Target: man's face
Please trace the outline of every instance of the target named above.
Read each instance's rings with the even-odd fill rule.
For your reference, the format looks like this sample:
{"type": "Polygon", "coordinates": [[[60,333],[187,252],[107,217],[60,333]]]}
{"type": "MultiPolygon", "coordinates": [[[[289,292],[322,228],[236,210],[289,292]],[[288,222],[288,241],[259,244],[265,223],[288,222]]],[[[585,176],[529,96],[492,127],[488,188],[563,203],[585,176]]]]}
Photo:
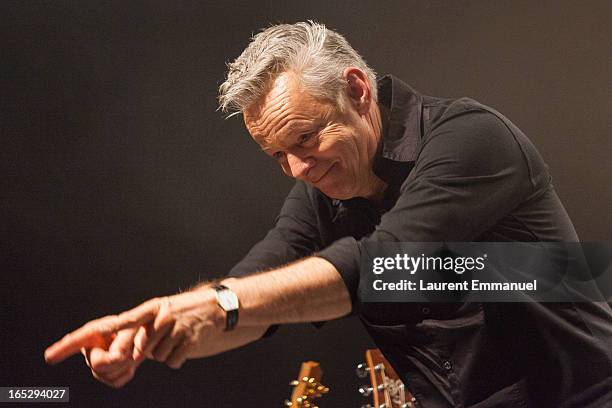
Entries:
{"type": "Polygon", "coordinates": [[[327,101],[315,98],[302,89],[292,73],[282,73],[274,80],[267,93],[257,102],[243,112],[246,126],[253,139],[259,144],[264,152],[277,160],[287,175],[304,181],[316,187],[329,197],[340,199],[346,199],[358,196],[366,196],[370,190],[373,177],[371,165],[376,148],[376,140],[371,123],[365,115],[360,115],[347,98],[343,112],[339,112],[335,105],[327,101]]]}

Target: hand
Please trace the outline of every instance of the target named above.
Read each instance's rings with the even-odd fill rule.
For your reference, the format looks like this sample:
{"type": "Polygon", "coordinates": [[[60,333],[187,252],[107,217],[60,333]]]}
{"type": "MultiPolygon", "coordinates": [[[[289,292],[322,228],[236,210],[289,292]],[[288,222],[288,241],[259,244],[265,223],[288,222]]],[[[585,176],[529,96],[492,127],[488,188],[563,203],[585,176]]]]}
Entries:
{"type": "Polygon", "coordinates": [[[133,360],[134,339],[138,329],[132,328],[120,331],[102,347],[95,347],[88,349],[82,348],[81,351],[85,358],[86,363],[91,370],[92,374],[96,379],[105,384],[114,388],[118,388],[122,387],[130,381],[133,377],[137,368],[143,360],[133,360]]]}
{"type": "Polygon", "coordinates": [[[187,358],[198,357],[206,345],[207,340],[212,334],[223,330],[225,316],[217,304],[213,289],[203,288],[169,297],[152,299],[130,310],[117,315],[108,316],[88,322],[80,328],[68,334],[45,350],[45,359],[50,364],[56,364],[85,348],[101,347],[123,329],[145,327],[139,330],[134,341],[133,361],[141,361],[143,356],[148,356],[164,362],[173,368],[179,368],[187,358]]]}
{"type": "Polygon", "coordinates": [[[206,288],[168,297],[162,299],[155,319],[140,328],[134,341],[134,350],[133,359],[139,360],[145,357],[167,364],[170,368],[179,369],[188,358],[195,358],[210,355],[209,349],[215,347],[216,343],[223,340],[224,316],[216,302],[216,298],[211,289],[206,288]]]}

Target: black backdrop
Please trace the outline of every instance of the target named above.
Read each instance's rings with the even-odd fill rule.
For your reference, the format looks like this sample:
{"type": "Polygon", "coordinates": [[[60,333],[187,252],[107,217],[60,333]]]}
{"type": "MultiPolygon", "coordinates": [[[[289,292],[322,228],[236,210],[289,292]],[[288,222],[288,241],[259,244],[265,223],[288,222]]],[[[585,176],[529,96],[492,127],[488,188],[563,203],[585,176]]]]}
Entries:
{"type": "Polygon", "coordinates": [[[221,276],[268,230],[291,184],[249,139],[240,118],[225,120],[216,110],[216,89],[224,77],[224,63],[240,54],[252,32],[271,23],[315,19],[343,32],[379,73],[393,72],[427,95],[471,96],[504,112],[533,139],[550,166],[558,191],[584,240],[610,239],[611,213],[610,68],[611,2],[429,1],[366,2],[341,1],[271,2],[7,1],[0,3],[2,176],[0,362],[0,385],[70,385],[73,406],[186,406],[223,407],[280,406],[302,359],[321,361],[331,393],[320,402],[322,407],[360,406],[353,368],[371,342],[356,319],[334,322],[319,330],[300,325],[283,327],[275,337],[249,347],[205,360],[190,361],[178,372],[152,362],[144,363],[134,380],[122,390],[112,390],[93,380],[79,357],[55,367],[43,365],[43,348],[66,332],[94,317],[123,310],[155,295],[170,294],[201,279],[221,276]]]}

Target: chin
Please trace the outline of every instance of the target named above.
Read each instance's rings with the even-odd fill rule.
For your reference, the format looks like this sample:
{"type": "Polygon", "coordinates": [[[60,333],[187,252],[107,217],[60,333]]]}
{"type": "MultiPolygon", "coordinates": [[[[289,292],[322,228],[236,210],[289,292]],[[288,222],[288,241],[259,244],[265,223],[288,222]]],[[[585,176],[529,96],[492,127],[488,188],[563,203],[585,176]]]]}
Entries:
{"type": "Polygon", "coordinates": [[[329,197],[333,199],[342,200],[347,200],[356,197],[353,191],[350,190],[343,186],[330,186],[328,187],[319,187],[319,190],[329,197]]]}

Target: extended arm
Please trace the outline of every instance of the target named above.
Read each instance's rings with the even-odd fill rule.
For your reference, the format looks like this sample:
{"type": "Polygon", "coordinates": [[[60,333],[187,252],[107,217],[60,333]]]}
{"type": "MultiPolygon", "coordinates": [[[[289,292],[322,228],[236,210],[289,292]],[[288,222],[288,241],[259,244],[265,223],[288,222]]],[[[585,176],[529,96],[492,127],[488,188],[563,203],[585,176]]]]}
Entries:
{"type": "Polygon", "coordinates": [[[245,331],[235,332],[224,332],[225,322],[225,312],[218,306],[214,291],[209,287],[203,287],[169,297],[154,298],[124,313],[94,320],[69,334],[46,350],[45,357],[48,363],[58,363],[83,348],[97,347],[100,338],[111,336],[125,328],[143,326],[135,340],[135,347],[143,355],[155,354],[165,357],[164,361],[173,368],[179,368],[186,359],[210,355],[245,344],[258,338],[263,328],[271,324],[334,319],[349,313],[351,308],[350,297],[339,274],[330,263],[320,258],[312,257],[275,270],[241,278],[231,278],[223,282],[238,294],[241,304],[241,311],[238,327],[245,331]]]}

